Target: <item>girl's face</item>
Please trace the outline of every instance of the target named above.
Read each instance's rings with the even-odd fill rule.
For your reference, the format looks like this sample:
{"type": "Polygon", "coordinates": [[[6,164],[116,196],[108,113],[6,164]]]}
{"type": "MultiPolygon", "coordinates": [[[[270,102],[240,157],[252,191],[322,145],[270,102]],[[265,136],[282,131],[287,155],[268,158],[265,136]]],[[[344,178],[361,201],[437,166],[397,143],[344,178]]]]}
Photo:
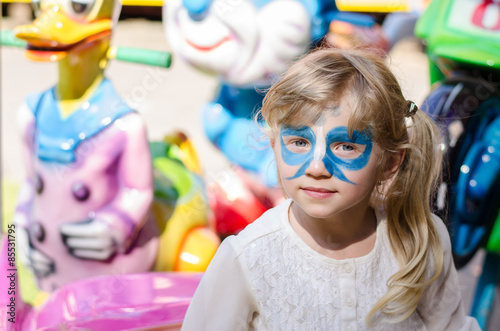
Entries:
{"type": "Polygon", "coordinates": [[[382,153],[380,147],[373,142],[368,131],[356,131],[349,137],[347,126],[351,111],[349,98],[345,98],[338,107],[332,107],[324,112],[323,116],[314,124],[299,127],[281,126],[279,133],[275,136],[274,147],[278,170],[283,189],[309,216],[317,218],[327,218],[342,215],[348,216],[350,211],[368,207],[370,197],[376,182],[376,176],[382,153]]]}

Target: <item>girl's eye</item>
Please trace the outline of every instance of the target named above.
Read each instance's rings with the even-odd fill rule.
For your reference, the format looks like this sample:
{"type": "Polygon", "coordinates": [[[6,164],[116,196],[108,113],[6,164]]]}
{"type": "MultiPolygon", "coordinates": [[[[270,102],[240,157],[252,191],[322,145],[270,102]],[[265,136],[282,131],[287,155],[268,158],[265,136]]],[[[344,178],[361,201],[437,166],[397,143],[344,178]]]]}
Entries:
{"type": "Polygon", "coordinates": [[[286,142],[287,148],[290,152],[295,153],[305,153],[310,149],[310,145],[308,141],[303,139],[299,139],[293,138],[286,142]]]}
{"type": "Polygon", "coordinates": [[[356,149],[353,146],[344,144],[345,145],[341,145],[342,152],[343,151],[348,152],[353,151],[356,149]]]}
{"type": "Polygon", "coordinates": [[[293,144],[297,147],[307,147],[307,142],[303,141],[294,141],[293,144]]]}
{"type": "Polygon", "coordinates": [[[348,159],[352,159],[356,158],[361,154],[363,153],[364,149],[365,146],[363,145],[344,143],[339,143],[339,144],[332,146],[332,151],[333,149],[334,154],[341,158],[348,159]]]}

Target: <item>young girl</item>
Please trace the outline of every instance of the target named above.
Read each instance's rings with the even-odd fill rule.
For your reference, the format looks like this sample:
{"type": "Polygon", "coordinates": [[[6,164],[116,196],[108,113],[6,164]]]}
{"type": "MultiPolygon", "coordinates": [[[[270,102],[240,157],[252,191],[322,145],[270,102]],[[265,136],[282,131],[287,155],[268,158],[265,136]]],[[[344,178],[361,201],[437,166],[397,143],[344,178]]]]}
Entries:
{"type": "Polygon", "coordinates": [[[187,311],[183,330],[378,330],[479,330],[478,322],[464,313],[456,271],[452,260],[449,236],[443,222],[431,213],[429,205],[431,189],[439,171],[440,157],[437,130],[432,121],[411,102],[405,100],[396,79],[381,60],[364,53],[325,48],[312,52],[294,64],[277,84],[266,95],[261,113],[270,128],[270,140],[275,154],[280,183],[287,200],[269,211],[236,236],[227,238],[220,247],[204,276],[187,311]]]}

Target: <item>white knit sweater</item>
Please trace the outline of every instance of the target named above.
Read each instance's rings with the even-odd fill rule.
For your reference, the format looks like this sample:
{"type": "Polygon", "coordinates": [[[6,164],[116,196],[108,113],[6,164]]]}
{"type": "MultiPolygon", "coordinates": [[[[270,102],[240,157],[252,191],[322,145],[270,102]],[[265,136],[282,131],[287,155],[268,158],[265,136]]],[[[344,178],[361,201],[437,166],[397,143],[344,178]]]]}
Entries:
{"type": "MultiPolygon", "coordinates": [[[[358,258],[337,260],[322,255],[310,248],[294,231],[289,223],[288,212],[291,200],[287,200],[267,212],[238,235],[227,238],[222,244],[206,272],[193,298],[185,319],[183,330],[208,330],[227,331],[246,330],[370,330],[364,321],[371,308],[387,290],[386,280],[398,270],[398,264],[390,246],[385,217],[382,212],[377,211],[377,229],[375,246],[369,254],[358,258]]],[[[452,261],[450,242],[446,228],[441,220],[435,217],[444,252],[444,268],[440,277],[425,290],[417,310],[409,318],[398,324],[391,324],[380,314],[375,315],[374,326],[375,330],[480,330],[475,319],[465,315],[459,290],[457,273],[452,261]]]]}

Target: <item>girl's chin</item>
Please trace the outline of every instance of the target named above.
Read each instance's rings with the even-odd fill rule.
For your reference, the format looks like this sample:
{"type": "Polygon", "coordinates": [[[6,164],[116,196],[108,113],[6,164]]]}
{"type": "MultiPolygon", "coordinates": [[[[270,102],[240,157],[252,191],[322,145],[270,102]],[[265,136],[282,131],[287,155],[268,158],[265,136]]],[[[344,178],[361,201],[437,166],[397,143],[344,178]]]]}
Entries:
{"type": "Polygon", "coordinates": [[[331,217],[335,215],[336,213],[334,209],[333,211],[333,208],[326,206],[308,206],[305,208],[299,207],[301,208],[303,213],[304,213],[310,217],[316,219],[326,219],[331,217]]]}

